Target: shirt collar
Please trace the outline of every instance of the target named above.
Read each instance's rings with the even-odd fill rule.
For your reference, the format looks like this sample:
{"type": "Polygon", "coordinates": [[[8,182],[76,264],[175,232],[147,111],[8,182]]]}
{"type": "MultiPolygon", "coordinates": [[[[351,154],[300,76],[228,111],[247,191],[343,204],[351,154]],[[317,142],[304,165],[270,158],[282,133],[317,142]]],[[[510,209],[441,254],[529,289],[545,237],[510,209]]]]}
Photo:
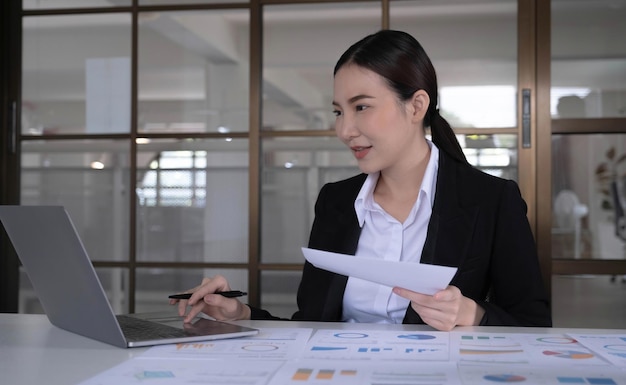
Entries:
{"type": "MultiPolygon", "coordinates": [[[[379,171],[368,175],[358,194],[354,204],[355,210],[360,227],[363,227],[366,215],[366,211],[374,209],[374,203],[373,193],[380,174],[379,171]]],[[[423,194],[429,200],[431,209],[434,203],[434,198],[436,190],[436,178],[438,170],[439,150],[435,144],[428,140],[426,140],[431,150],[430,157],[425,172],[420,189],[420,194],[423,194]]]]}

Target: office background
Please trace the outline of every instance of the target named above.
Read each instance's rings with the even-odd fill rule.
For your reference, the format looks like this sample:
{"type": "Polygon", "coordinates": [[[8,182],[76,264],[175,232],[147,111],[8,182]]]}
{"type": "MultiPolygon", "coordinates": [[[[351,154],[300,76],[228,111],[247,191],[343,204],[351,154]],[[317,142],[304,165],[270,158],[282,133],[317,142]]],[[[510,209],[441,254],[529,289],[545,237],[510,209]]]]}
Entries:
{"type": "MultiPolygon", "coordinates": [[[[441,113],[451,122],[470,162],[487,172],[518,181],[529,207],[529,218],[537,240],[544,279],[552,295],[555,327],[623,327],[626,322],[626,253],[623,240],[616,234],[616,208],[609,187],[611,181],[623,182],[626,147],[626,0],[447,0],[313,1],[259,0],[246,1],[84,0],[3,1],[0,72],[2,79],[0,204],[63,204],[71,214],[116,312],[160,310],[166,306],[166,294],[196,285],[204,275],[224,274],[235,288],[250,292],[245,300],[287,317],[293,312],[303,257],[298,249],[307,242],[316,195],[323,183],[356,174],[356,163],[334,136],[331,109],[333,64],[351,43],[381,28],[403,29],[415,35],[430,55],[438,72],[441,113]]],[[[41,312],[37,300],[5,238],[1,244],[0,311],[41,312]]]]}

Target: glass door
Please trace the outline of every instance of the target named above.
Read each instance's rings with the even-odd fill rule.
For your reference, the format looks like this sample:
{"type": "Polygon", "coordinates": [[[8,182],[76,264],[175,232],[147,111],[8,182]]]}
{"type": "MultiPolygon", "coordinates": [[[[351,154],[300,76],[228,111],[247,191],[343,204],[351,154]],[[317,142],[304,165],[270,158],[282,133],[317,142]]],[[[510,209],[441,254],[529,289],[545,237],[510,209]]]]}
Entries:
{"type": "Polygon", "coordinates": [[[623,39],[626,34],[626,0],[598,1],[594,0],[580,1],[551,0],[550,102],[552,167],[551,172],[552,204],[551,241],[555,323],[565,327],[573,325],[577,316],[586,319],[585,327],[616,327],[626,319],[626,298],[623,294],[626,289],[626,219],[624,215],[626,202],[626,49],[623,39]]]}

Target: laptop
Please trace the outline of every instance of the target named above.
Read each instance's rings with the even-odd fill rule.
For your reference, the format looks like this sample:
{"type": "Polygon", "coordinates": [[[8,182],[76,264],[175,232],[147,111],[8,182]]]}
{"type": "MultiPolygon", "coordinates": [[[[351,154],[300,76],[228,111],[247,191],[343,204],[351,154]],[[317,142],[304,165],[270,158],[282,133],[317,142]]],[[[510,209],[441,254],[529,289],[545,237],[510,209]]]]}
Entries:
{"type": "Polygon", "coordinates": [[[61,206],[12,206],[0,205],[0,220],[17,253],[50,322],[59,328],[122,348],[233,338],[258,334],[256,329],[200,317],[186,324],[175,313],[155,313],[116,315],[112,309],[92,264],[67,211],[61,206]]]}

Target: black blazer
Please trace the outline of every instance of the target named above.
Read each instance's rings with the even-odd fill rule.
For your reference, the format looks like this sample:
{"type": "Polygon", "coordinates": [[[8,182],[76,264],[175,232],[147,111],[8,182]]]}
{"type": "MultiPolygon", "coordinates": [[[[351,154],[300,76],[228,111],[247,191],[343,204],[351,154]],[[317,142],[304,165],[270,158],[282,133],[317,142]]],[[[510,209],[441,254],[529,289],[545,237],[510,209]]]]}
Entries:
{"type": "MultiPolygon", "coordinates": [[[[463,295],[474,300],[486,310],[480,325],[539,326],[552,326],[549,303],[543,286],[534,239],[526,216],[527,207],[515,182],[491,176],[468,165],[456,161],[440,150],[434,205],[421,258],[422,263],[459,267],[451,283],[460,289],[463,295]]],[[[320,191],[315,207],[315,216],[308,247],[328,251],[354,255],[361,231],[354,208],[354,202],[366,177],[365,173],[345,180],[324,185],[320,191]]],[[[306,261],[297,297],[298,310],[291,318],[295,320],[326,321],[341,321],[343,296],[348,277],[316,268],[306,261]]],[[[403,323],[424,323],[409,304],[403,323]]],[[[268,312],[252,308],[252,319],[274,318],[268,312]]]]}

